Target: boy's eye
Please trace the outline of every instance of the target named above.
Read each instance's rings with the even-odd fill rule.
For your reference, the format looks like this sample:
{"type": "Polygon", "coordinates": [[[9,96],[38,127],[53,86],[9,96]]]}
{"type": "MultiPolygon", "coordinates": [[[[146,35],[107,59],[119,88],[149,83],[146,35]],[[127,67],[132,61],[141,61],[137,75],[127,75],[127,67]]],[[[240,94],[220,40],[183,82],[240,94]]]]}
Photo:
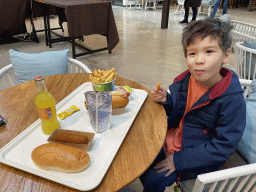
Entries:
{"type": "Polygon", "coordinates": [[[195,55],[195,53],[193,52],[188,53],[189,56],[195,55]]]}
{"type": "Polygon", "coordinates": [[[210,53],[215,52],[212,50],[208,50],[205,52],[210,53]]]}

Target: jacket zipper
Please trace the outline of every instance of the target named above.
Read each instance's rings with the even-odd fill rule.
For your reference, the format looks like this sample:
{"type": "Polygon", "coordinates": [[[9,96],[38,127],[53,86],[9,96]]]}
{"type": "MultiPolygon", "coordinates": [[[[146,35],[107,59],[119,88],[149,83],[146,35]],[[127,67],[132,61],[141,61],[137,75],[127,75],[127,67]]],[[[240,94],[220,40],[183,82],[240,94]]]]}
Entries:
{"type": "MultiPolygon", "coordinates": [[[[196,109],[200,107],[202,107],[210,103],[210,101],[208,101],[195,107],[190,109],[186,112],[181,120],[182,122],[183,120],[182,125],[182,138],[183,136],[183,130],[185,115],[190,111],[196,109]]],[[[181,171],[179,171],[176,183],[178,184],[176,185],[180,188],[181,173],[181,171]]]]}

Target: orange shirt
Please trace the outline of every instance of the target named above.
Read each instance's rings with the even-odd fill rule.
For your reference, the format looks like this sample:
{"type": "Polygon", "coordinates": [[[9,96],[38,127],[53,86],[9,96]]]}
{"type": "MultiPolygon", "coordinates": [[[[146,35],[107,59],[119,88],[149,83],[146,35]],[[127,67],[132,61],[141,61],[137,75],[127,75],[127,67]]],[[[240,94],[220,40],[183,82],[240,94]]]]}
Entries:
{"type": "MultiPolygon", "coordinates": [[[[182,148],[182,141],[183,127],[183,123],[185,115],[184,115],[180,123],[178,128],[170,128],[167,132],[166,140],[165,142],[164,149],[165,147],[165,152],[167,156],[181,150],[182,148]]],[[[197,82],[193,76],[191,75],[189,82],[188,90],[187,101],[186,106],[185,113],[186,114],[195,102],[207,92],[210,88],[204,86],[197,82]]]]}

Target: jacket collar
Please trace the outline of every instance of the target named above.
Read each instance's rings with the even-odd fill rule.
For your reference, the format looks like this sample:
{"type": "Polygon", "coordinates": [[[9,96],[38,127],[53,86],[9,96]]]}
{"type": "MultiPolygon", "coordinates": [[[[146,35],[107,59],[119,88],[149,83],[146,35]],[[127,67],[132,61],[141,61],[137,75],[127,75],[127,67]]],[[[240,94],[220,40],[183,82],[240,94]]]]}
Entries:
{"type": "Polygon", "coordinates": [[[233,72],[225,68],[221,68],[220,73],[222,76],[223,77],[221,81],[220,81],[215,85],[213,86],[209,95],[210,100],[211,100],[221,95],[227,90],[231,83],[232,79],[233,72]]]}
{"type": "Polygon", "coordinates": [[[185,71],[176,77],[173,82],[176,82],[183,79],[188,75],[190,76],[191,75],[189,71],[190,70],[187,70],[185,71]]]}
{"type": "MultiPolygon", "coordinates": [[[[211,88],[211,90],[209,90],[209,99],[211,100],[222,95],[228,88],[230,86],[232,79],[233,73],[232,71],[225,68],[221,68],[220,73],[223,77],[221,81],[220,81],[211,88]]],[[[174,79],[174,83],[175,82],[182,80],[189,80],[189,78],[191,74],[188,69],[174,79]],[[188,78],[185,78],[186,77],[188,78]]]]}

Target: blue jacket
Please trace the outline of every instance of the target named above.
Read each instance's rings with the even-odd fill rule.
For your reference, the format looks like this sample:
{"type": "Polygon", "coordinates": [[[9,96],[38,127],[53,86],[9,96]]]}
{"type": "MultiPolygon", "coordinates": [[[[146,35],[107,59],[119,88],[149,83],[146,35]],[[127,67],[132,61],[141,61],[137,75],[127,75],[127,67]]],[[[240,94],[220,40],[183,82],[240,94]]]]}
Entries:
{"type": "Polygon", "coordinates": [[[173,84],[169,86],[171,95],[168,94],[168,103],[163,105],[168,116],[168,128],[177,127],[183,116],[185,115],[183,127],[182,150],[174,153],[174,163],[177,171],[181,171],[181,180],[192,178],[194,178],[199,174],[214,171],[224,164],[236,149],[243,134],[246,121],[246,107],[242,89],[238,78],[236,74],[225,68],[221,68],[220,73],[223,77],[223,79],[215,85],[193,105],[189,111],[184,115],[186,105],[189,79],[191,74],[188,70],[176,77],[173,84]]]}

